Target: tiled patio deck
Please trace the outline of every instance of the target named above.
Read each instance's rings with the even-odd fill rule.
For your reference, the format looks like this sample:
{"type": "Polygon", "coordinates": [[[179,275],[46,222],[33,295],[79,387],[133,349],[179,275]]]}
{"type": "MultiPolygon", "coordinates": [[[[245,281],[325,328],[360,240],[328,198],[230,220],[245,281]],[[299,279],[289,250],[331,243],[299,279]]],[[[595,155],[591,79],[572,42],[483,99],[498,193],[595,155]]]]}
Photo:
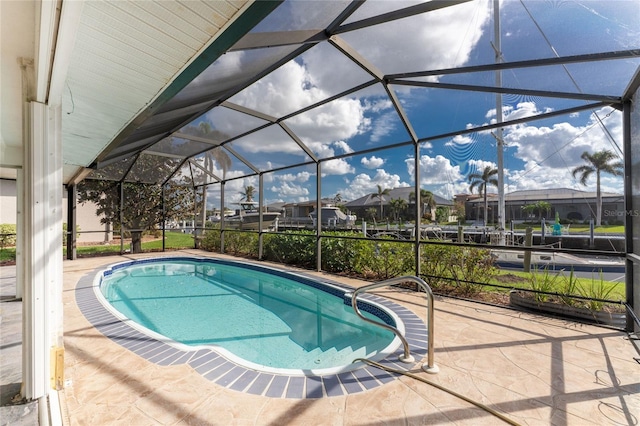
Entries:
{"type": "MultiPolygon", "coordinates": [[[[135,255],[65,261],[64,266],[65,388],[60,395],[65,425],[156,425],[161,424],[236,425],[380,425],[429,424],[492,425],[503,423],[484,411],[433,386],[405,377],[359,393],[312,399],[269,398],[230,390],[207,380],[188,365],[160,366],[144,359],[100,334],[80,312],[75,299],[76,282],[99,267],[140,256],[135,255]]],[[[640,366],[634,359],[638,354],[624,332],[527,314],[502,308],[437,297],[435,325],[435,362],[440,368],[440,374],[429,375],[416,369],[412,372],[490,407],[520,424],[533,425],[637,424],[640,420],[640,366]]],[[[377,293],[413,310],[420,318],[425,316],[424,298],[412,293],[385,290],[377,293]]],[[[366,283],[357,280],[332,278],[355,287],[366,283]]],[[[193,250],[184,254],[211,255],[193,250]]]]}

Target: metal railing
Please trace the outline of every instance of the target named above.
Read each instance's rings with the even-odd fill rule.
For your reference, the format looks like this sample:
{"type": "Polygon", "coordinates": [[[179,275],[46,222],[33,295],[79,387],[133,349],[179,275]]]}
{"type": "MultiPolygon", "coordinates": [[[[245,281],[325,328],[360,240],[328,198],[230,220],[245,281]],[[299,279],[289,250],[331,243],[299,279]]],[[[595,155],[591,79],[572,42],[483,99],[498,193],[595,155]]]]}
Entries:
{"type": "Polygon", "coordinates": [[[365,321],[379,326],[393,332],[402,342],[404,351],[403,355],[399,356],[400,361],[408,363],[414,362],[414,357],[411,355],[409,345],[406,339],[398,329],[392,326],[365,317],[360,311],[357,305],[357,296],[362,293],[381,287],[408,282],[412,282],[420,286],[424,290],[428,300],[426,325],[428,342],[427,365],[423,365],[422,369],[427,372],[433,374],[438,373],[439,369],[434,363],[434,334],[433,330],[434,318],[434,296],[429,286],[421,278],[414,276],[401,276],[364,286],[357,289],[351,294],[351,301],[353,309],[358,316],[365,321]]]}

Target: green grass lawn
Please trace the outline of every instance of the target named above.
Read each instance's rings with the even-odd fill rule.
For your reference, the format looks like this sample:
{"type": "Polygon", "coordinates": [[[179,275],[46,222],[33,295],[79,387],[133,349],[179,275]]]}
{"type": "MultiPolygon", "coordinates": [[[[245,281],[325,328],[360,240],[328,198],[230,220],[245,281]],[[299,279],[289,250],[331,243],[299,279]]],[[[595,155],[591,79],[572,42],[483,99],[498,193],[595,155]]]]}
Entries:
{"type": "MultiPolygon", "coordinates": [[[[187,234],[175,232],[165,232],[165,248],[169,250],[188,248],[194,248],[194,243],[193,237],[191,234],[187,234]]],[[[78,246],[76,250],[78,257],[104,254],[108,254],[119,253],[121,248],[120,244],[114,244],[112,245],[102,245],[78,246]]],[[[142,247],[143,251],[157,251],[162,249],[162,239],[158,239],[156,240],[143,242],[142,247]]],[[[126,250],[130,249],[130,243],[125,241],[124,248],[126,250]]],[[[66,248],[63,248],[63,251],[66,255],[66,248]]]]}
{"type": "MultiPolygon", "coordinates": [[[[519,271],[505,270],[501,270],[499,274],[490,282],[496,284],[503,286],[508,286],[514,289],[528,289],[545,291],[550,293],[571,294],[600,299],[614,300],[617,301],[626,299],[625,283],[602,280],[597,274],[590,278],[579,278],[573,277],[575,281],[569,282],[570,271],[550,271],[548,275],[543,271],[539,271],[528,273],[519,271]]],[[[500,291],[508,292],[510,290],[502,289],[500,291]]]]}
{"type": "MultiPolygon", "coordinates": [[[[192,234],[187,234],[175,232],[166,232],[165,248],[169,250],[188,248],[194,248],[194,240],[192,234]]],[[[114,254],[119,253],[121,248],[120,244],[113,244],[111,245],[100,245],[78,246],[76,250],[78,256],[94,256],[102,254],[114,254]]],[[[16,261],[16,251],[15,247],[0,249],[0,263],[16,261]]],[[[162,249],[162,239],[158,239],[152,241],[142,242],[143,251],[157,251],[162,249]]],[[[128,241],[124,246],[125,251],[131,248],[128,241]]],[[[66,247],[63,247],[63,253],[66,257],[66,247]]]]}
{"type": "Polygon", "coordinates": [[[6,262],[9,261],[14,261],[16,257],[16,249],[13,247],[8,248],[0,249],[0,263],[6,262]]]}
{"type": "MultiPolygon", "coordinates": [[[[599,234],[624,234],[625,230],[624,225],[605,225],[594,228],[594,233],[599,234]]],[[[590,234],[590,228],[588,224],[571,224],[569,227],[570,234],[590,234]]],[[[541,232],[541,225],[519,224],[518,225],[514,225],[514,229],[519,230],[524,230],[528,227],[532,228],[534,232],[541,232]]],[[[552,227],[553,223],[548,222],[547,225],[552,227]]],[[[562,225],[566,227],[568,225],[562,225]]]]}

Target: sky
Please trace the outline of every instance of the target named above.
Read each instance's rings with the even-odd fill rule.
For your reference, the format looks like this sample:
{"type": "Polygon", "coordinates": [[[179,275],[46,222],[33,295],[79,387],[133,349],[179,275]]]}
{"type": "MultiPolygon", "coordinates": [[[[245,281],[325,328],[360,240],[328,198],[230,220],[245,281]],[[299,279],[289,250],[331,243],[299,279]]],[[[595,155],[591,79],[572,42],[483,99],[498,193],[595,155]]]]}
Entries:
{"type": "MultiPolygon", "coordinates": [[[[502,60],[506,62],[640,48],[640,2],[632,0],[613,1],[507,0],[501,4],[501,28],[502,60]]],[[[383,74],[439,69],[493,63],[495,44],[492,1],[480,0],[340,35],[343,40],[383,74]]],[[[570,172],[584,163],[580,154],[608,149],[622,157],[622,113],[609,106],[511,126],[503,130],[505,192],[546,188],[570,188],[595,192],[595,178],[584,187],[570,172]]],[[[352,153],[411,140],[382,85],[378,84],[283,121],[320,159],[352,153]]],[[[371,76],[342,55],[330,44],[324,41],[232,97],[230,102],[277,118],[370,80],[371,76]]],[[[469,191],[468,174],[497,165],[496,131],[477,131],[472,133],[431,140],[419,144],[420,186],[448,199],[469,191]]],[[[467,92],[394,85],[393,89],[419,138],[429,137],[497,122],[496,94],[467,92]]],[[[383,188],[412,186],[415,162],[413,146],[371,152],[322,162],[322,198],[339,194],[343,200],[354,200],[383,188]]],[[[502,86],[601,94],[619,96],[640,64],[638,60],[612,61],[502,72],[502,86]]],[[[310,159],[278,125],[234,141],[230,147],[261,169],[273,169],[310,159]]],[[[316,200],[315,165],[264,174],[264,203],[316,200]]],[[[582,101],[537,96],[505,95],[501,97],[504,121],[586,104],[582,101]]],[[[338,7],[337,2],[296,2],[316,5],[308,8],[284,3],[282,13],[266,20],[255,31],[290,30],[314,27],[317,7],[338,7]]],[[[217,108],[202,116],[218,131],[233,135],[261,125],[264,121],[224,108],[217,108]]],[[[242,72],[266,53],[259,50],[227,53],[215,63],[210,72],[242,72]]],[[[461,75],[421,77],[421,81],[487,85],[495,85],[495,72],[461,75]]],[[[239,200],[246,185],[260,186],[257,176],[229,181],[224,189],[227,203],[239,200]]],[[[347,23],[397,7],[399,2],[377,1],[367,2],[347,23]]],[[[601,185],[603,191],[623,194],[622,178],[604,174],[601,185]]],[[[226,178],[244,175],[249,169],[236,159],[226,178]]],[[[220,203],[218,187],[210,189],[210,204],[220,203]]]]}

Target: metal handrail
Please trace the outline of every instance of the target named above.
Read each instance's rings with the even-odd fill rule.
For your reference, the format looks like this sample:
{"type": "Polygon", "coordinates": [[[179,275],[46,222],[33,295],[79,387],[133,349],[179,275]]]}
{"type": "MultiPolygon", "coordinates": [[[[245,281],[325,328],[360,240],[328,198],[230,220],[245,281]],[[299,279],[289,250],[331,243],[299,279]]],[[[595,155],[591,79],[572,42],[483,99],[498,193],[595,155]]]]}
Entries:
{"type": "Polygon", "coordinates": [[[409,345],[406,339],[397,328],[365,317],[360,311],[357,305],[357,296],[361,293],[377,288],[401,283],[409,281],[421,286],[425,292],[428,300],[427,313],[427,317],[428,351],[427,366],[423,365],[422,368],[426,372],[434,374],[438,373],[439,369],[434,363],[434,338],[433,334],[434,312],[434,297],[430,288],[425,281],[418,277],[414,276],[401,276],[364,286],[357,289],[351,294],[351,301],[353,309],[358,316],[365,321],[379,326],[391,331],[402,341],[404,349],[404,354],[399,357],[400,361],[405,362],[413,362],[414,358],[410,353],[409,345]]]}

